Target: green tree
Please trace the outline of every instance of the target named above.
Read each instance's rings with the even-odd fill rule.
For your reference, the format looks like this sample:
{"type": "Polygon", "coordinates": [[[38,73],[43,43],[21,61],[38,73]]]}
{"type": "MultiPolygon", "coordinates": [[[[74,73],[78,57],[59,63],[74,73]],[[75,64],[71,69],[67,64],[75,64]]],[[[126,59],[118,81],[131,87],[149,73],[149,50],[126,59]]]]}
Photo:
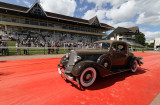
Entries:
{"type": "Polygon", "coordinates": [[[150,43],[152,44],[148,45],[148,47],[153,48],[154,48],[154,43],[150,43]]]}
{"type": "Polygon", "coordinates": [[[145,45],[145,39],[146,41],[145,36],[143,33],[138,33],[140,34],[136,34],[135,37],[135,42],[141,44],[141,45],[145,45]]]}

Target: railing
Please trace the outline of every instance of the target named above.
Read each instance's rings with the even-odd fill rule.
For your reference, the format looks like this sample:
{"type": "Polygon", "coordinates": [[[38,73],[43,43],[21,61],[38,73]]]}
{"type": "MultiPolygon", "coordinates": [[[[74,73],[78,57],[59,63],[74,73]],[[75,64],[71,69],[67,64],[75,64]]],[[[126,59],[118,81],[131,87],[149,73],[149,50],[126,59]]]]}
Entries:
{"type": "Polygon", "coordinates": [[[70,50],[75,50],[80,48],[77,47],[0,47],[0,55],[2,56],[17,55],[28,55],[41,54],[45,54],[43,55],[48,54],[64,54],[70,52],[70,50]]]}
{"type": "Polygon", "coordinates": [[[129,51],[133,52],[140,51],[144,52],[145,51],[155,51],[155,49],[153,48],[129,48],[129,51]]]}
{"type": "MultiPolygon", "coordinates": [[[[0,47],[0,56],[4,56],[17,55],[29,55],[42,54],[46,55],[47,54],[64,54],[70,52],[71,50],[82,49],[93,49],[91,48],[86,48],[70,47],[0,47]]],[[[133,52],[140,51],[144,52],[145,51],[155,51],[154,48],[129,48],[129,51],[133,52]]]]}

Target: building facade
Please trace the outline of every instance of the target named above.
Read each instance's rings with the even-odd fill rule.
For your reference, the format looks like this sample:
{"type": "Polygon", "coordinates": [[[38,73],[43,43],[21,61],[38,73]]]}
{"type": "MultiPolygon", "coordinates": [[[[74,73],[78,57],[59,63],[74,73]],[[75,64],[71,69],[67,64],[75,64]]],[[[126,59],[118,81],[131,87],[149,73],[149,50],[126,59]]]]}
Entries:
{"type": "Polygon", "coordinates": [[[160,37],[156,37],[155,39],[154,48],[155,49],[160,49],[160,37]]]}
{"type": "Polygon", "coordinates": [[[142,46],[140,44],[136,43],[135,42],[135,35],[140,33],[139,30],[139,28],[137,26],[135,27],[126,28],[122,27],[117,27],[114,31],[110,33],[107,37],[108,40],[121,40],[126,42],[132,45],[142,46]]]}
{"type": "Polygon", "coordinates": [[[16,39],[23,40],[25,37],[26,41],[29,38],[37,38],[42,41],[50,41],[52,40],[57,41],[72,42],[70,41],[79,42],[83,42],[90,43],[101,39],[101,37],[106,35],[105,32],[114,29],[113,27],[103,23],[100,23],[96,15],[95,17],[94,17],[89,20],[86,20],[72,17],[59,14],[52,13],[50,12],[44,11],[38,1],[37,1],[29,8],[15,5],[2,2],[0,2],[0,36],[8,38],[12,40],[18,40],[16,39]]]}
{"type": "Polygon", "coordinates": [[[146,40],[145,43],[148,43],[146,44],[150,45],[156,41],[154,40],[146,40]]]}

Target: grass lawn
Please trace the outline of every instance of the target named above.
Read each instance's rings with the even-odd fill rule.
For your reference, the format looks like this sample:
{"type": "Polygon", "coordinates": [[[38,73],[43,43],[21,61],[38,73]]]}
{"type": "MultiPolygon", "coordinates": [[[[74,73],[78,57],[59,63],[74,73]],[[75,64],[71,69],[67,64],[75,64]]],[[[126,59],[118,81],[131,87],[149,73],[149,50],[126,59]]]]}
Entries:
{"type": "Polygon", "coordinates": [[[16,46],[16,42],[14,41],[10,41],[12,42],[7,42],[7,43],[9,47],[11,46],[13,46],[11,47],[16,46]]]}

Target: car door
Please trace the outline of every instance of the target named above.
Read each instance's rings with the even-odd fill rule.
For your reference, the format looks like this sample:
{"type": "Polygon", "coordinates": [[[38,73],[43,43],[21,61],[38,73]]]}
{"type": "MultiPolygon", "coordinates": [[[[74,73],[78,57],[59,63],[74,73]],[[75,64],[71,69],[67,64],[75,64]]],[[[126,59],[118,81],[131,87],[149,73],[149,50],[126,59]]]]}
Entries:
{"type": "Polygon", "coordinates": [[[119,55],[117,51],[116,52],[117,46],[117,44],[115,42],[113,45],[112,43],[111,52],[111,57],[112,65],[117,65],[118,61],[118,59],[117,59],[119,55]]]}
{"type": "Polygon", "coordinates": [[[112,50],[111,55],[112,65],[125,65],[125,62],[127,58],[127,46],[123,43],[117,43],[112,45],[112,50]]]}
{"type": "Polygon", "coordinates": [[[127,56],[128,52],[127,53],[128,49],[127,51],[127,45],[124,43],[118,43],[117,46],[119,56],[118,61],[119,62],[118,65],[125,65],[126,61],[128,54],[127,56]]]}

